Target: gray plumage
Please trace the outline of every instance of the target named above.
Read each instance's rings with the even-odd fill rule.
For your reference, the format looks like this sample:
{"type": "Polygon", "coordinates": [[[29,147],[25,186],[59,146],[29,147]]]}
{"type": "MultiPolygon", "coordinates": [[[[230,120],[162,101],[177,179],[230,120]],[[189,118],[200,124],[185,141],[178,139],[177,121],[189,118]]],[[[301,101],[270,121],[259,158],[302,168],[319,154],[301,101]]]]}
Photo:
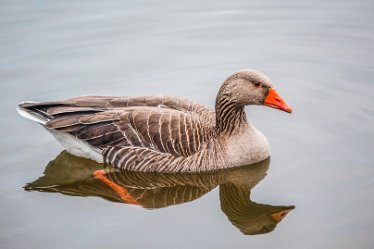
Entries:
{"type": "Polygon", "coordinates": [[[252,125],[247,120],[243,107],[250,104],[261,105],[272,85],[269,79],[265,75],[253,70],[244,70],[236,73],[228,78],[221,87],[216,98],[216,107],[214,111],[202,105],[180,97],[160,96],[120,97],[96,96],[87,96],[68,99],[63,101],[38,103],[32,102],[24,102],[19,105],[19,111],[23,116],[36,120],[51,132],[66,148],[70,153],[80,156],[91,158],[99,162],[103,161],[118,168],[136,171],[163,172],[187,172],[208,171],[238,166],[263,160],[269,156],[269,148],[265,137],[252,125]],[[256,82],[261,82],[261,87],[255,86],[256,82]]]}

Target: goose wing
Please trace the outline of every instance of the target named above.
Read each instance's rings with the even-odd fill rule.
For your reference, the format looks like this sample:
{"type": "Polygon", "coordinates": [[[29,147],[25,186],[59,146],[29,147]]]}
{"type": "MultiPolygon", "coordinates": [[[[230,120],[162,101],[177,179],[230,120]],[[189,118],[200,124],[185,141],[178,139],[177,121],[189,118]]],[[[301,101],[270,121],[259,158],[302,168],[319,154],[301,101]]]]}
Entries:
{"type": "MultiPolygon", "coordinates": [[[[203,105],[189,100],[185,98],[172,96],[149,96],[121,97],[99,96],[83,96],[79,97],[73,98],[67,100],[54,103],[61,105],[65,107],[76,107],[102,109],[106,110],[114,108],[135,107],[163,107],[182,111],[187,112],[194,112],[199,113],[206,112],[210,113],[212,111],[203,105]]],[[[60,107],[61,108],[54,108],[49,110],[49,112],[56,114],[61,111],[63,112],[67,111],[60,107]]]]}
{"type": "Polygon", "coordinates": [[[70,133],[78,138],[87,142],[92,146],[102,150],[109,146],[116,147],[147,148],[159,152],[170,154],[176,156],[182,156],[186,157],[193,154],[197,151],[207,138],[208,131],[212,128],[200,120],[199,116],[192,113],[165,108],[151,107],[127,107],[127,108],[104,110],[92,113],[89,109],[72,112],[61,113],[53,118],[44,125],[48,128],[70,133]]]}
{"type": "MultiPolygon", "coordinates": [[[[20,104],[21,109],[34,117],[47,128],[61,132],[68,133],[86,142],[96,150],[103,151],[104,161],[120,168],[131,168],[127,163],[140,164],[146,161],[150,163],[157,157],[161,160],[174,161],[178,158],[185,158],[196,153],[199,149],[210,137],[214,129],[214,112],[199,104],[175,97],[106,97],[90,96],[65,100],[60,102],[26,103],[20,104]],[[133,157],[123,162],[124,155],[133,157]]],[[[146,172],[150,169],[142,169],[146,172]]]]}

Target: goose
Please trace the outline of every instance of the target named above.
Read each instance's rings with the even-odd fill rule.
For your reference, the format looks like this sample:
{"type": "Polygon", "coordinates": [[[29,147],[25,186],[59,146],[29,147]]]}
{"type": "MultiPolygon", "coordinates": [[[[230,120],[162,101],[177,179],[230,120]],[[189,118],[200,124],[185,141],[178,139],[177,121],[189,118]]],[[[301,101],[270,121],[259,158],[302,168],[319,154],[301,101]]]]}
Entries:
{"type": "Polygon", "coordinates": [[[17,108],[20,115],[39,123],[49,131],[63,146],[70,153],[77,156],[87,158],[125,170],[148,172],[195,172],[212,171],[260,162],[270,156],[268,142],[264,135],[248,121],[244,109],[245,105],[263,105],[292,113],[292,109],[278,94],[269,78],[264,74],[255,70],[240,70],[227,78],[221,86],[216,97],[215,111],[205,106],[182,97],[166,96],[138,96],[134,97],[84,96],[67,99],[62,101],[44,102],[36,102],[28,101],[20,103],[17,108]]]}

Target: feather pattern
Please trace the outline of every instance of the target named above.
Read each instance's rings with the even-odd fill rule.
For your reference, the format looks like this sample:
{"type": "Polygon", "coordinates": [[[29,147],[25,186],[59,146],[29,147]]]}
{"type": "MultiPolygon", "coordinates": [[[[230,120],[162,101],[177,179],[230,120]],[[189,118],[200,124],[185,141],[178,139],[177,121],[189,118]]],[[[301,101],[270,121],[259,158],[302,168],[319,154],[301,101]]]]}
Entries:
{"type": "MultiPolygon", "coordinates": [[[[24,116],[37,121],[50,130],[52,134],[68,134],[82,142],[94,151],[100,153],[104,162],[121,169],[137,171],[160,172],[187,172],[208,171],[237,166],[260,161],[269,156],[267,141],[261,133],[248,122],[244,110],[244,104],[261,104],[269,91],[265,89],[260,91],[252,87],[251,77],[259,81],[258,74],[244,71],[233,75],[226,80],[219,90],[216,100],[215,112],[204,106],[181,97],[161,96],[117,97],[105,96],[85,96],[73,98],[62,101],[38,103],[34,102],[27,102],[19,104],[19,112],[24,116]],[[257,91],[257,95],[251,95],[247,92],[257,91]],[[244,77],[240,74],[249,74],[244,77]]],[[[73,150],[65,149],[74,154],[79,156],[94,155],[86,152],[80,155],[80,150],[73,146],[73,150]]],[[[95,155],[92,159],[99,161],[95,155]]],[[[65,139],[66,135],[58,137],[65,139]]],[[[64,146],[70,143],[62,142],[64,146]]]]}

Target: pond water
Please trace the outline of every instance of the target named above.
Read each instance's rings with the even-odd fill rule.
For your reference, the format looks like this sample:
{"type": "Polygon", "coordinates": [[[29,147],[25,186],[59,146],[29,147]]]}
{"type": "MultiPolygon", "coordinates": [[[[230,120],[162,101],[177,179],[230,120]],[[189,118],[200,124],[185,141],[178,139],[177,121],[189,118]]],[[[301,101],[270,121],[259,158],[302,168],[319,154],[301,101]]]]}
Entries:
{"type": "Polygon", "coordinates": [[[0,229],[1,247],[10,248],[295,248],[373,248],[374,196],[374,83],[374,3],[368,0],[348,1],[150,1],[16,1],[4,0],[0,9],[0,83],[2,114],[1,120],[0,229]],[[246,108],[248,119],[265,134],[271,144],[271,160],[254,167],[244,167],[232,172],[185,177],[181,176],[118,175],[114,172],[106,178],[86,178],[87,174],[100,166],[67,155],[53,137],[38,125],[19,116],[15,110],[17,103],[27,100],[48,101],[89,94],[110,95],[140,95],[159,94],[184,96],[213,108],[216,93],[223,80],[235,71],[244,68],[255,68],[269,75],[279,93],[295,109],[292,115],[265,107],[251,106],[246,108]],[[271,214],[284,210],[290,213],[276,226],[269,223],[271,214]],[[241,210],[243,215],[233,216],[232,208],[241,210]],[[46,176],[35,182],[43,173],[48,164],[46,176]],[[110,178],[116,183],[108,186],[110,178]]]}

